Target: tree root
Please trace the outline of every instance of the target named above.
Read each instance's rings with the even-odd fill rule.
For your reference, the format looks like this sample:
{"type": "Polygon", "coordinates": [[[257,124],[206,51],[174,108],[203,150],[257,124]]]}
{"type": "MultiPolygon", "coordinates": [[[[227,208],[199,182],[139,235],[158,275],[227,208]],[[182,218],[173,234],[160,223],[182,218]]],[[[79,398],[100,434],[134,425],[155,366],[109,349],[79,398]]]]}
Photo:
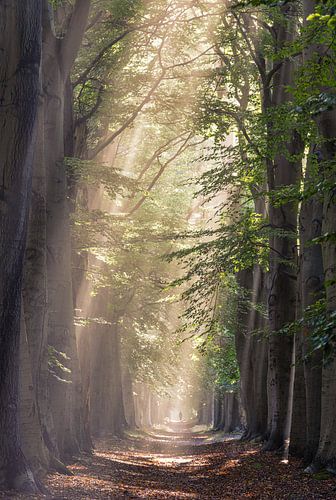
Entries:
{"type": "Polygon", "coordinates": [[[51,455],[50,458],[50,464],[51,466],[55,471],[65,475],[72,476],[74,475],[64,464],[53,455],[51,455]]]}
{"type": "Polygon", "coordinates": [[[32,473],[28,468],[26,471],[16,475],[9,481],[10,488],[22,493],[30,494],[34,494],[41,493],[35,481],[34,477],[32,473]]]}

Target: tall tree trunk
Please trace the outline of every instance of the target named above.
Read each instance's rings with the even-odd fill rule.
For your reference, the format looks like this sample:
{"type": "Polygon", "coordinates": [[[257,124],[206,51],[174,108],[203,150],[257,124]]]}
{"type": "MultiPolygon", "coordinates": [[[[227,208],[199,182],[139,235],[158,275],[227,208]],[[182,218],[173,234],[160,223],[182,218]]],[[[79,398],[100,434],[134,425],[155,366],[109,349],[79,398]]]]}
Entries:
{"type": "Polygon", "coordinates": [[[293,392],[291,397],[292,401],[289,402],[288,427],[288,437],[286,434],[286,451],[287,455],[284,458],[288,459],[288,451],[290,448],[290,454],[303,457],[305,453],[307,437],[306,390],[303,364],[302,360],[303,352],[303,345],[302,333],[298,332],[295,336],[293,358],[292,374],[293,392]]]}
{"type": "Polygon", "coordinates": [[[214,419],[213,426],[214,430],[221,430],[221,425],[220,427],[221,421],[221,390],[217,389],[214,395],[214,419]]]}
{"type": "MultiPolygon", "coordinates": [[[[322,372],[321,424],[321,428],[319,446],[315,460],[315,464],[322,464],[336,473],[336,418],[335,414],[336,398],[336,356],[333,354],[330,360],[324,364],[322,372]]],[[[327,162],[324,166],[324,177],[333,187],[329,188],[324,198],[323,209],[322,235],[335,235],[336,229],[336,204],[335,200],[336,192],[336,179],[335,166],[329,162],[334,162],[336,155],[336,110],[322,113],[318,121],[319,130],[323,140],[322,149],[322,161],[327,162]]],[[[336,249],[335,238],[329,236],[322,244],[322,249],[326,297],[327,315],[335,314],[336,306],[336,249]]],[[[331,348],[335,350],[335,341],[331,340],[331,348]]]]}
{"type": "MultiPolygon", "coordinates": [[[[297,263],[296,252],[296,232],[297,206],[292,203],[279,207],[270,207],[270,225],[277,230],[282,230],[293,234],[289,236],[273,236],[270,241],[271,251],[270,274],[271,283],[268,300],[270,328],[271,332],[269,343],[269,382],[270,386],[269,393],[271,400],[271,432],[269,440],[265,448],[269,450],[284,446],[286,418],[289,396],[289,388],[293,341],[292,336],[280,334],[279,331],[287,324],[295,320],[296,314],[296,278],[293,272],[293,265],[297,263]]],[[[298,183],[300,168],[296,162],[291,163],[285,158],[279,159],[274,167],[275,189],[287,185],[294,185],[298,183]]],[[[294,155],[300,153],[300,143],[294,138],[289,152],[294,155]]]]}
{"type": "MultiPolygon", "coordinates": [[[[294,334],[293,351],[292,356],[293,364],[291,368],[291,379],[290,383],[291,393],[288,408],[286,442],[284,459],[288,460],[289,450],[290,449],[291,454],[303,457],[306,443],[306,395],[303,362],[303,353],[304,349],[303,342],[303,335],[301,331],[294,334]]],[[[298,264],[297,280],[298,282],[297,291],[296,314],[296,320],[300,319],[302,315],[302,274],[303,270],[302,265],[302,249],[300,245],[300,252],[298,264]]]]}
{"type": "MultiPolygon", "coordinates": [[[[117,435],[121,434],[126,425],[122,387],[120,340],[120,335],[118,331],[118,318],[114,318],[109,325],[95,325],[94,342],[92,349],[92,357],[93,355],[90,389],[90,402],[91,406],[90,410],[91,426],[92,430],[95,435],[104,435],[110,433],[117,435]]],[[[104,299],[105,304],[99,303],[99,311],[104,311],[103,316],[108,318],[109,314],[105,312],[109,307],[108,295],[104,299]]],[[[99,302],[103,300],[102,297],[97,297],[99,302]]]]}
{"type": "Polygon", "coordinates": [[[247,439],[263,439],[267,433],[267,415],[268,411],[267,400],[267,351],[268,345],[266,339],[262,339],[262,332],[257,333],[256,330],[263,330],[264,326],[264,320],[256,308],[264,303],[265,297],[264,289],[265,285],[265,279],[263,271],[260,266],[255,265],[253,271],[253,277],[251,295],[251,305],[248,313],[247,328],[244,350],[246,358],[245,367],[241,373],[243,382],[246,419],[246,430],[244,436],[247,439]]]}
{"type": "MultiPolygon", "coordinates": [[[[249,268],[238,273],[237,278],[237,282],[241,289],[241,298],[238,302],[238,316],[236,336],[235,335],[237,358],[240,371],[240,389],[241,399],[246,419],[246,427],[243,438],[248,439],[262,438],[266,433],[267,427],[267,360],[266,343],[253,334],[254,330],[261,325],[261,321],[255,307],[262,299],[263,277],[263,272],[259,266],[255,266],[253,270],[249,268]],[[253,304],[251,308],[250,302],[253,304]]],[[[227,397],[225,401],[225,406],[227,406],[227,397]]]]}
{"type": "Polygon", "coordinates": [[[114,435],[120,435],[125,427],[126,423],[124,407],[124,401],[122,389],[121,357],[121,340],[118,322],[116,321],[113,326],[114,327],[111,332],[112,336],[111,341],[112,341],[113,357],[112,365],[113,367],[113,376],[110,382],[112,386],[113,394],[112,392],[113,428],[114,435]]]}
{"type": "MultiPolygon", "coordinates": [[[[312,472],[322,466],[329,468],[335,473],[336,469],[336,441],[335,437],[336,425],[335,411],[336,399],[336,364],[335,355],[322,369],[322,376],[319,368],[322,361],[322,354],[317,352],[313,356],[306,371],[306,382],[310,390],[310,395],[307,407],[311,429],[311,441],[307,443],[307,460],[311,459],[316,447],[319,432],[320,430],[319,442],[317,452],[311,466],[307,468],[307,472],[312,472]],[[321,401],[316,402],[316,395],[321,391],[321,401]]],[[[319,154],[323,178],[328,186],[335,186],[336,182],[335,166],[329,162],[335,162],[336,150],[336,110],[321,111],[316,117],[316,122],[320,136],[319,154]]],[[[336,308],[336,246],[333,237],[328,237],[322,244],[322,256],[326,297],[327,316],[334,313],[336,308]]],[[[322,212],[322,235],[334,235],[336,231],[336,208],[335,197],[336,191],[334,187],[330,187],[324,196],[322,212]]],[[[319,246],[315,244],[310,285],[311,293],[318,289],[323,280],[321,276],[320,250],[319,246]]],[[[314,44],[309,46],[305,53],[305,58],[308,62],[312,58],[327,58],[331,49],[324,46],[314,44]]],[[[320,234],[321,212],[321,207],[315,199],[315,215],[313,227],[318,236],[320,234]]],[[[314,0],[304,0],[303,5],[305,18],[314,11],[318,2],[314,0]]],[[[330,92],[334,93],[334,89],[320,88],[321,92],[330,92]]],[[[335,344],[332,340],[330,348],[335,349],[335,344]]]]}
{"type": "Polygon", "coordinates": [[[72,373],[72,378],[56,369],[50,377],[50,389],[53,394],[51,402],[58,445],[61,456],[70,455],[78,451],[82,444],[77,441],[83,434],[79,407],[81,399],[80,377],[73,319],[73,299],[71,275],[71,251],[67,177],[64,161],[65,145],[65,96],[66,84],[86,27],[90,4],[89,0],[76,1],[65,36],[60,40],[56,38],[49,23],[45,23],[43,50],[43,92],[45,112],[44,133],[45,142],[44,155],[47,173],[47,275],[49,308],[48,321],[48,339],[56,357],[62,357],[62,362],[72,373]],[[66,360],[58,353],[65,353],[66,360]]]}
{"type": "Polygon", "coordinates": [[[122,364],[122,386],[123,402],[125,413],[125,419],[129,428],[135,428],[136,424],[135,417],[135,411],[133,391],[133,385],[130,371],[127,365],[126,359],[122,364]]]}
{"type": "Polygon", "coordinates": [[[76,332],[77,343],[78,347],[79,363],[81,378],[80,376],[81,385],[80,383],[81,393],[81,408],[82,408],[80,416],[82,423],[80,430],[83,434],[80,442],[84,450],[89,451],[93,449],[93,445],[91,437],[90,418],[90,390],[92,371],[92,351],[89,336],[91,332],[87,328],[83,327],[76,332]]]}
{"type": "Polygon", "coordinates": [[[108,433],[112,432],[111,421],[111,403],[112,399],[111,380],[113,373],[111,352],[110,333],[109,328],[104,325],[97,325],[94,330],[94,338],[92,344],[92,362],[91,366],[92,368],[90,388],[90,426],[94,436],[103,436],[108,433]]]}
{"type": "MultiPolygon", "coordinates": [[[[270,408],[270,435],[264,449],[271,450],[282,448],[285,444],[288,402],[290,397],[289,390],[292,359],[293,339],[288,335],[279,334],[280,330],[287,324],[295,320],[296,314],[296,278],[293,268],[297,263],[297,255],[296,242],[298,206],[296,202],[284,204],[278,207],[271,203],[269,209],[269,215],[270,225],[274,232],[270,239],[270,286],[268,300],[269,321],[271,334],[269,340],[269,386],[270,408]],[[288,235],[280,235],[282,230],[288,235]]],[[[294,186],[299,183],[301,172],[301,161],[300,156],[303,152],[303,145],[300,137],[294,129],[289,140],[283,147],[287,149],[286,155],[279,154],[273,162],[268,162],[267,176],[268,180],[268,187],[270,191],[276,190],[286,186],[294,186]]],[[[264,110],[268,110],[284,104],[290,99],[286,88],[293,83],[293,62],[285,59],[273,80],[273,93],[271,101],[267,101],[268,91],[265,92],[264,110]]],[[[293,41],[295,30],[293,18],[296,13],[296,8],[290,3],[281,9],[286,19],[276,25],[278,49],[293,41]]],[[[272,126],[270,122],[268,133],[272,135],[272,126]]]]}
{"type": "Polygon", "coordinates": [[[0,302],[1,306],[0,327],[0,484],[28,491],[36,491],[36,486],[21,451],[18,421],[19,357],[23,266],[26,238],[32,174],[32,161],[34,138],[34,131],[40,85],[41,31],[41,1],[37,0],[18,1],[18,0],[0,2],[0,128],[1,132],[0,137],[0,237],[1,241],[0,256],[0,302]]]}
{"type": "Polygon", "coordinates": [[[19,400],[20,428],[22,439],[22,449],[36,480],[40,480],[49,468],[49,454],[44,442],[40,422],[36,394],[34,389],[32,363],[25,325],[23,308],[22,306],[21,321],[20,358],[20,396],[19,400]]]}
{"type": "MultiPolygon", "coordinates": [[[[300,281],[301,303],[301,313],[323,296],[323,267],[321,246],[317,244],[308,244],[312,239],[317,238],[321,235],[323,205],[318,195],[302,202],[300,214],[300,281]]],[[[312,332],[306,327],[301,333],[302,339],[302,355],[304,359],[297,359],[298,366],[303,368],[304,374],[306,401],[306,440],[304,452],[305,461],[309,463],[315,455],[318,446],[320,431],[321,407],[322,361],[322,351],[312,351],[312,346],[309,337],[312,332]]],[[[312,170],[313,166],[312,162],[308,161],[305,181],[307,188],[314,178],[312,170]]]]}
{"type": "MultiPolygon", "coordinates": [[[[32,369],[32,384],[34,388],[34,394],[31,404],[35,402],[44,443],[54,458],[59,456],[50,405],[48,381],[48,339],[47,320],[48,314],[47,271],[46,222],[46,175],[44,159],[44,109],[42,100],[39,106],[37,130],[37,138],[34,157],[34,163],[30,212],[26,253],[25,254],[23,291],[24,307],[24,320],[32,369]]],[[[50,464],[49,460],[45,465],[47,469],[50,464]]],[[[28,434],[27,439],[31,438],[28,434]]]]}

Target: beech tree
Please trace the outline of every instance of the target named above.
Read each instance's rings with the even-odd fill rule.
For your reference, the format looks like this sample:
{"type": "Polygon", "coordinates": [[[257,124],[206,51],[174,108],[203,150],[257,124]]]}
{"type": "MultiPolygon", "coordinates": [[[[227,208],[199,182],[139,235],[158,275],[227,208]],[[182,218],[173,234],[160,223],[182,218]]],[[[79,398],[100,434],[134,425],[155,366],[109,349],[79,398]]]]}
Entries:
{"type": "Polygon", "coordinates": [[[1,309],[0,332],[1,372],[0,393],[0,426],[1,430],[0,447],[0,480],[2,484],[30,492],[36,492],[35,482],[21,450],[21,442],[18,421],[19,389],[19,352],[22,309],[22,293],[23,265],[27,234],[28,212],[31,193],[33,153],[36,135],[36,121],[40,84],[42,15],[42,1],[30,2],[3,2],[0,7],[0,46],[1,50],[0,89],[1,96],[0,117],[2,131],[0,140],[1,170],[1,275],[0,296],[1,309]]]}
{"type": "Polygon", "coordinates": [[[70,474],[65,464],[72,457],[93,450],[95,438],[108,435],[122,436],[127,429],[162,425],[166,417],[176,418],[182,410],[191,422],[230,432],[239,428],[243,439],[262,442],[264,451],[280,451],[286,461],[290,453],[302,457],[308,474],[323,468],[335,472],[335,231],[335,38],[336,16],[332,0],[273,1],[161,0],[98,0],[30,1],[0,3],[0,215],[0,305],[0,485],[33,493],[43,489],[43,477],[49,470],[70,474]]]}
{"type": "MultiPolygon", "coordinates": [[[[330,395],[326,404],[322,372],[332,373],[331,362],[326,361],[332,354],[333,308],[324,310],[324,285],[327,298],[332,291],[332,280],[325,283],[326,257],[332,251],[333,231],[331,224],[326,234],[322,231],[327,217],[322,215],[323,197],[330,211],[333,206],[331,184],[333,131],[333,86],[329,75],[333,57],[333,12],[328,2],[305,3],[304,22],[301,26],[295,3],[245,2],[232,6],[231,18],[225,17],[216,50],[221,65],[205,95],[201,122],[202,132],[214,137],[215,147],[211,157],[218,165],[202,177],[202,193],[209,198],[224,192],[227,199],[219,211],[232,223],[221,220],[218,229],[197,234],[206,238],[204,243],[176,255],[192,264],[187,279],[198,279],[188,292],[194,303],[187,312],[187,319],[196,315],[203,296],[214,296],[220,275],[230,269],[237,274],[237,281],[244,291],[242,303],[250,304],[240,318],[241,324],[237,330],[237,354],[241,371],[241,394],[247,417],[246,437],[255,436],[248,414],[257,415],[261,404],[255,405],[256,398],[244,399],[245,394],[251,395],[253,338],[248,333],[259,329],[268,331],[269,356],[267,370],[260,369],[262,384],[269,384],[268,395],[263,391],[267,403],[258,433],[266,439],[265,449],[281,448],[286,450],[291,426],[291,450],[310,461],[316,452],[318,439],[323,450],[320,434],[320,402],[330,409],[330,395]],[[247,211],[236,207],[253,202],[250,223],[246,225],[247,211]],[[236,146],[224,141],[233,130],[236,135],[236,146]],[[259,312],[268,302],[268,318],[262,319],[259,312]],[[300,226],[296,227],[299,201],[301,205],[300,226]],[[297,255],[297,234],[300,238],[300,264],[297,255]],[[264,293],[259,295],[257,282],[264,283],[264,293]],[[305,179],[302,191],[300,185],[303,168],[305,179]],[[251,222],[257,216],[261,218],[254,228],[251,222]],[[260,260],[262,247],[269,251],[260,260]],[[241,235],[240,245],[236,245],[237,235],[241,235]],[[260,272],[267,278],[260,281],[260,272]],[[202,286],[206,275],[207,287],[202,286]],[[321,126],[328,123],[328,131],[321,126]],[[291,368],[293,355],[296,361],[291,368]],[[243,64],[235,62],[238,57],[243,64]]],[[[329,463],[327,458],[320,459],[318,453],[309,472],[329,463]]],[[[205,316],[199,315],[199,326],[213,312],[211,306],[205,316]]]]}

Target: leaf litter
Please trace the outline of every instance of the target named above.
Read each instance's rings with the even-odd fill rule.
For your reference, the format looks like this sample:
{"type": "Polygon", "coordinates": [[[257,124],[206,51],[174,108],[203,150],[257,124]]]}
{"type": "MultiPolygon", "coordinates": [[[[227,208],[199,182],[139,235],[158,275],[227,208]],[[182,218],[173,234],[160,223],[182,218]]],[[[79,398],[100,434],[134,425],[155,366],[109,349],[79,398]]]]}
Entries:
{"type": "Polygon", "coordinates": [[[113,437],[97,440],[95,452],[91,455],[83,455],[68,466],[74,475],[66,476],[56,473],[47,475],[45,484],[49,493],[44,495],[19,495],[12,492],[0,492],[0,498],[65,500],[137,499],[218,499],[229,500],[250,499],[299,500],[336,499],[336,479],[328,475],[314,476],[305,474],[303,465],[299,459],[291,457],[288,464],[281,463],[281,457],[274,453],[261,452],[261,445],[241,441],[236,437],[203,433],[182,435],[164,432],[153,434],[133,433],[122,439],[113,437]]]}

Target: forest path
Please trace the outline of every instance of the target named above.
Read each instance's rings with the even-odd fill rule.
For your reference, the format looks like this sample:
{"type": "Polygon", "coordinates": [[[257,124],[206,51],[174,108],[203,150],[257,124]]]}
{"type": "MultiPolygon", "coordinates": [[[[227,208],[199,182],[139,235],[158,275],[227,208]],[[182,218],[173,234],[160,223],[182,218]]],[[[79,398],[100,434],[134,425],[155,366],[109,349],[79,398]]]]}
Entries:
{"type": "Polygon", "coordinates": [[[75,476],[66,476],[55,474],[49,476],[46,483],[51,495],[43,496],[9,496],[5,498],[43,498],[56,500],[67,499],[121,499],[125,498],[138,499],[231,499],[286,499],[295,500],[336,499],[336,484],[334,478],[322,480],[305,475],[299,461],[292,458],[289,464],[282,464],[278,455],[261,453],[258,445],[240,442],[236,436],[211,433],[177,433],[162,432],[145,434],[135,433],[123,440],[115,438],[100,440],[96,443],[95,454],[84,456],[69,467],[75,476]]]}

